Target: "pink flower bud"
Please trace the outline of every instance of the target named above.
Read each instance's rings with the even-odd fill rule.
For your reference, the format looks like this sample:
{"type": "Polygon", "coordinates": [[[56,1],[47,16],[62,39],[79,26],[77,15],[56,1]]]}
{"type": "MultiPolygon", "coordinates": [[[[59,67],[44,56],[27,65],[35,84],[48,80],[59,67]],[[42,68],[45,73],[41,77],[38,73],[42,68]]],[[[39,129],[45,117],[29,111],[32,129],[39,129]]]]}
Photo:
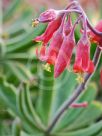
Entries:
{"type": "Polygon", "coordinates": [[[78,108],[84,108],[88,106],[88,103],[86,102],[82,102],[84,103],[74,103],[69,107],[78,108]]]}
{"type": "Polygon", "coordinates": [[[46,22],[50,22],[54,20],[60,15],[60,11],[52,9],[48,9],[50,10],[46,10],[45,12],[41,13],[38,19],[38,21],[43,23],[46,22]]]}

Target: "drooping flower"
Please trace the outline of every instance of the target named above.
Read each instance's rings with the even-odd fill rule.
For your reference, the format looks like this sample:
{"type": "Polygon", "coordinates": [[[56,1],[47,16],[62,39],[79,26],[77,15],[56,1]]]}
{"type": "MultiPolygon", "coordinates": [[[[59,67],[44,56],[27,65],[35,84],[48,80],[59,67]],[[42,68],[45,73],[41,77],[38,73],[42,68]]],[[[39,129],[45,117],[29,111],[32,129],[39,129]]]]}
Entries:
{"type": "Polygon", "coordinates": [[[48,49],[47,56],[47,62],[51,64],[55,64],[55,62],[57,57],[62,44],[64,36],[64,28],[63,30],[64,26],[65,16],[64,16],[61,24],[59,28],[54,34],[51,42],[48,49]]]}
{"type": "Polygon", "coordinates": [[[94,71],[94,65],[92,61],[90,59],[90,46],[89,42],[88,37],[83,35],[81,39],[79,41],[77,45],[77,49],[75,61],[73,68],[74,72],[77,73],[82,73],[86,72],[91,73],[94,71]]]}
{"type": "Polygon", "coordinates": [[[73,49],[75,45],[75,42],[74,37],[72,33],[70,33],[67,37],[67,34],[64,38],[64,40],[61,46],[57,59],[55,65],[54,76],[55,78],[59,76],[64,70],[66,67],[67,66],[68,67],[70,63],[71,58],[73,49]]]}
{"type": "Polygon", "coordinates": [[[62,34],[59,30],[56,32],[55,33],[50,44],[46,55],[47,55],[47,62],[51,64],[55,64],[56,59],[59,52],[59,50],[63,41],[63,32],[62,34]]]}
{"type": "Polygon", "coordinates": [[[38,41],[39,43],[39,41],[43,42],[43,45],[46,45],[52,37],[54,33],[59,27],[61,23],[62,19],[62,16],[59,16],[57,19],[49,23],[45,31],[42,35],[38,36],[34,39],[34,41],[38,41]]]}

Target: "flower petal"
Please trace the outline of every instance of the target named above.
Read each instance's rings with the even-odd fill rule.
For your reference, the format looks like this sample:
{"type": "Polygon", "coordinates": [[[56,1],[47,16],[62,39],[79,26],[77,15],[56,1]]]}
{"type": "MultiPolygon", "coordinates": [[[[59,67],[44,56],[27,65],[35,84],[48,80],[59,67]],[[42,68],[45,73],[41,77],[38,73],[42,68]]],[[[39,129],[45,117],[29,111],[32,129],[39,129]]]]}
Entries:
{"type": "Polygon", "coordinates": [[[74,41],[73,37],[67,36],[65,36],[64,40],[61,46],[58,56],[56,60],[55,66],[54,75],[55,78],[59,76],[64,70],[66,67],[67,66],[69,66],[71,57],[72,56],[72,52],[75,45],[75,41],[74,41]]]}
{"type": "Polygon", "coordinates": [[[41,35],[35,38],[33,41],[41,41],[45,44],[43,45],[46,45],[52,37],[54,33],[59,27],[61,23],[62,19],[62,16],[59,17],[55,20],[49,23],[44,33],[41,35]]]}
{"type": "Polygon", "coordinates": [[[94,71],[94,63],[90,60],[89,68],[88,68],[87,72],[89,73],[93,73],[94,71]]]}
{"type": "Polygon", "coordinates": [[[90,55],[89,57],[90,53],[89,55],[90,50],[90,46],[89,45],[85,45],[84,48],[82,55],[82,67],[83,71],[87,71],[87,70],[89,66],[90,60],[90,55]]]}
{"type": "Polygon", "coordinates": [[[78,72],[80,73],[87,72],[90,64],[90,47],[89,42],[87,37],[84,37],[84,34],[81,39],[79,41],[77,45],[77,50],[76,54],[75,63],[73,69],[75,73],[79,73],[78,72]]]}

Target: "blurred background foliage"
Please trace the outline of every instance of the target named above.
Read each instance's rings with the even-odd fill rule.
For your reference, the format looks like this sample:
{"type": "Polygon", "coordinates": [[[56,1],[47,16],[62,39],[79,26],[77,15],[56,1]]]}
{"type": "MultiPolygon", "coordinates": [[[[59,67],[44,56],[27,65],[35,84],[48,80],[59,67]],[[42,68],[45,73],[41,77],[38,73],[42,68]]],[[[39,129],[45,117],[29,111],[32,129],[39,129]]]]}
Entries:
{"type": "MultiPolygon", "coordinates": [[[[77,75],[72,73],[67,70],[57,79],[53,79],[53,67],[51,67],[51,72],[45,70],[43,63],[39,62],[35,55],[35,48],[41,44],[32,42],[32,39],[44,32],[46,25],[42,24],[38,25],[35,29],[31,27],[32,19],[37,17],[41,12],[48,8],[55,8],[59,9],[64,7],[68,2],[68,0],[11,0],[3,0],[0,2],[1,8],[0,14],[2,13],[0,24],[0,136],[63,136],[102,136],[102,102],[101,104],[102,96],[102,88],[100,84],[100,70],[101,64],[99,64],[97,71],[94,75],[91,81],[86,89],[77,101],[81,102],[86,101],[90,102],[88,108],[72,109],[70,108],[59,121],[54,128],[50,135],[46,134],[46,130],[58,110],[65,100],[69,98],[78,84],[76,80],[77,75]]],[[[96,24],[98,20],[102,18],[102,13],[101,9],[102,7],[101,0],[79,0],[87,14],[93,24],[96,24]]],[[[92,58],[95,51],[96,45],[91,45],[91,56],[92,58]]],[[[78,31],[81,28],[77,28],[75,35],[77,41],[80,36],[78,31]]],[[[74,21],[75,16],[73,16],[74,21]]],[[[73,56],[74,59],[74,53],[73,56]]]]}

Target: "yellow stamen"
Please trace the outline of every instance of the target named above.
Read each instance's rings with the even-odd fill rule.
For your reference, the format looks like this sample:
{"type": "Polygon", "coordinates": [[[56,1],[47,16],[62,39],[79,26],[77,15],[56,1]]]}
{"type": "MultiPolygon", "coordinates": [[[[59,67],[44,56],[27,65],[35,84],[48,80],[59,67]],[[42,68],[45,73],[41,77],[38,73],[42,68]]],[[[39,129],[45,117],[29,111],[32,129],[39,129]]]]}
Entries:
{"type": "Polygon", "coordinates": [[[79,84],[80,84],[84,82],[84,78],[82,73],[78,74],[78,75],[76,79],[79,84]]]}
{"type": "Polygon", "coordinates": [[[43,65],[43,67],[46,71],[51,72],[51,69],[50,64],[46,63],[47,64],[43,65]]]}
{"type": "Polygon", "coordinates": [[[39,23],[40,22],[36,19],[34,20],[32,20],[32,27],[36,27],[39,23]]]}

